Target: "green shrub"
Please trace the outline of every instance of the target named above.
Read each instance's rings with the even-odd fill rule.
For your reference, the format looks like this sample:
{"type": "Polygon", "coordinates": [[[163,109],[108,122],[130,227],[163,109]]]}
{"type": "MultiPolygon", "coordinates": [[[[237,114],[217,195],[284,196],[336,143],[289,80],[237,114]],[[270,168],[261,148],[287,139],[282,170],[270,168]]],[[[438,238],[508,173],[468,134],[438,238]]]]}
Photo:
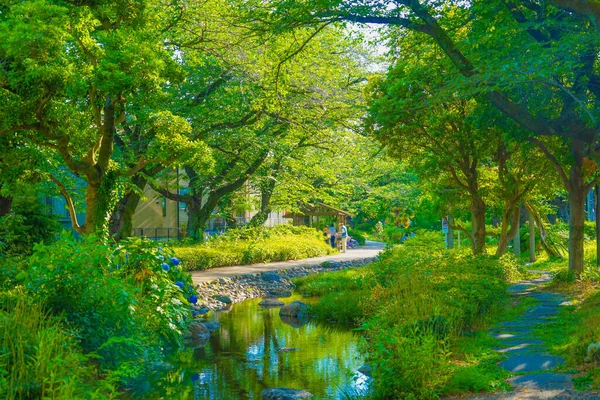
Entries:
{"type": "Polygon", "coordinates": [[[359,224],[354,225],[354,230],[356,230],[369,233],[373,231],[374,228],[377,223],[377,221],[373,220],[371,221],[366,222],[359,224]]]}
{"type": "Polygon", "coordinates": [[[32,253],[34,244],[39,243],[49,244],[55,237],[59,230],[59,225],[55,216],[47,214],[43,209],[43,205],[35,199],[23,200],[16,202],[11,213],[4,216],[0,217],[0,255],[11,256],[24,256],[32,253]]]}
{"type": "MultiPolygon", "coordinates": [[[[460,383],[462,370],[455,365],[455,357],[450,350],[455,342],[483,325],[484,321],[503,307],[507,298],[506,294],[505,269],[517,268],[510,258],[504,260],[507,267],[501,266],[497,258],[489,256],[472,256],[445,250],[440,232],[420,232],[417,236],[398,246],[387,248],[380,256],[378,262],[356,271],[342,271],[294,280],[298,289],[304,294],[322,296],[310,306],[311,315],[323,321],[337,321],[353,324],[362,322],[367,336],[366,348],[370,363],[374,368],[373,388],[376,398],[435,398],[447,390],[454,390],[460,383]]],[[[492,371],[484,375],[497,384],[499,373],[492,371]]],[[[480,387],[489,387],[491,383],[483,382],[480,387]]]]}
{"type": "MultiPolygon", "coordinates": [[[[412,395],[424,398],[435,397],[445,383],[451,379],[453,369],[448,358],[449,343],[455,338],[476,328],[489,315],[495,312],[502,303],[506,293],[506,285],[503,279],[503,271],[496,259],[486,256],[465,256],[451,252],[428,250],[427,246],[398,246],[387,252],[375,266],[375,274],[380,285],[374,291],[369,301],[373,316],[367,323],[369,338],[369,354],[376,371],[375,390],[384,397],[403,398],[412,395]],[[392,344],[404,344],[396,347],[392,344]]],[[[430,236],[433,245],[439,246],[434,236],[430,236]]]]}
{"type": "Polygon", "coordinates": [[[242,243],[238,243],[230,246],[223,246],[219,248],[207,247],[200,245],[196,245],[188,247],[176,247],[174,250],[178,258],[181,259],[187,270],[200,270],[233,265],[241,265],[243,256],[243,250],[246,246],[242,243]]]}
{"type": "Polygon", "coordinates": [[[365,245],[366,241],[366,233],[357,230],[349,229],[348,231],[348,235],[352,238],[357,241],[359,245],[365,245]]]}
{"type": "Polygon", "coordinates": [[[506,253],[499,258],[499,264],[502,269],[503,273],[504,279],[509,282],[516,282],[524,278],[526,274],[526,270],[524,265],[519,262],[519,261],[513,253],[506,253]]]}
{"type": "Polygon", "coordinates": [[[396,227],[389,224],[384,227],[383,237],[387,244],[397,244],[401,242],[401,240],[405,233],[405,229],[396,227]]]}
{"type": "Polygon", "coordinates": [[[73,399],[78,398],[103,399],[116,397],[116,390],[110,382],[97,379],[95,368],[90,362],[92,356],[83,354],[78,346],[76,338],[63,327],[59,318],[49,316],[43,310],[42,304],[21,292],[5,292],[0,298],[0,392],[0,398],[11,400],[40,398],[73,399]]]}
{"type": "Polygon", "coordinates": [[[419,230],[417,234],[414,237],[410,238],[404,242],[404,246],[408,248],[412,251],[427,252],[443,251],[445,248],[444,234],[439,231],[435,231],[419,230]]]}
{"type": "Polygon", "coordinates": [[[84,352],[96,354],[100,371],[123,383],[143,373],[149,363],[162,361],[169,351],[180,346],[186,318],[191,317],[187,298],[193,292],[191,278],[179,265],[179,260],[171,258],[168,250],[157,248],[155,243],[137,238],[123,242],[115,249],[91,237],[82,242],[69,237],[63,237],[51,246],[38,245],[26,265],[14,278],[26,289],[25,293],[37,302],[43,303],[50,315],[62,319],[80,339],[80,344],[84,352]]]}
{"type": "Polygon", "coordinates": [[[261,227],[257,228],[246,227],[229,231],[223,235],[212,239],[204,243],[188,246],[181,246],[174,249],[176,255],[181,259],[187,270],[201,270],[226,266],[292,260],[321,256],[333,253],[333,249],[324,242],[322,234],[313,228],[288,225],[279,225],[272,228],[261,227]],[[250,238],[251,234],[256,236],[250,238]]]}

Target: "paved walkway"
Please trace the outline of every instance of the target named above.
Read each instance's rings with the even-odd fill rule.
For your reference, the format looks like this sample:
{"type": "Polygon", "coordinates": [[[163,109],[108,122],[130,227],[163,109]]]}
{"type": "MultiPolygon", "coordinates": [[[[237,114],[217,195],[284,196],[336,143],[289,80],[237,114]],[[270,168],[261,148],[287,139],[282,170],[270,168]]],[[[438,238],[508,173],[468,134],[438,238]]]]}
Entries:
{"type": "Polygon", "coordinates": [[[342,253],[300,260],[295,260],[279,262],[224,267],[192,272],[192,279],[195,285],[216,280],[220,278],[230,278],[237,275],[260,273],[270,271],[275,271],[297,267],[317,265],[326,261],[348,261],[374,257],[378,255],[384,247],[384,243],[367,241],[365,246],[360,246],[355,249],[348,249],[347,253],[342,253]]]}
{"type": "Polygon", "coordinates": [[[552,371],[558,366],[564,364],[565,360],[561,357],[549,354],[544,341],[536,335],[534,328],[555,319],[560,307],[571,303],[564,295],[537,291],[537,286],[550,281],[551,275],[544,271],[539,278],[528,281],[523,281],[508,288],[512,296],[528,297],[536,299],[536,304],[528,308],[523,315],[513,321],[498,323],[488,333],[501,341],[502,345],[497,351],[506,354],[507,358],[500,363],[501,367],[508,371],[519,374],[507,381],[515,388],[513,392],[474,396],[470,400],[547,399],[600,399],[600,394],[596,392],[578,392],[574,390],[571,375],[552,371]]]}

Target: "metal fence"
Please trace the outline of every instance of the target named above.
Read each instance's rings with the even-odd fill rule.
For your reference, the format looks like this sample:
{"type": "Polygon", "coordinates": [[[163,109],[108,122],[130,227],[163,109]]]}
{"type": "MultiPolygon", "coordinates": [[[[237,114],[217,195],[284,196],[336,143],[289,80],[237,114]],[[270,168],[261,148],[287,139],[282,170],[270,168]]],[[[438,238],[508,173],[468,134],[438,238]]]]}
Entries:
{"type": "MultiPolygon", "coordinates": [[[[142,237],[159,241],[180,240],[184,238],[186,233],[186,228],[133,228],[132,233],[133,236],[142,237]]],[[[204,238],[222,234],[229,229],[245,225],[247,221],[244,216],[237,216],[235,225],[231,225],[223,218],[212,218],[207,224],[207,229],[204,230],[204,238]]],[[[272,226],[283,223],[288,223],[290,220],[283,218],[273,218],[269,220],[268,226],[272,226]]]]}
{"type": "Polygon", "coordinates": [[[142,237],[159,241],[180,240],[185,237],[185,229],[181,228],[135,228],[131,231],[133,236],[142,237]]]}

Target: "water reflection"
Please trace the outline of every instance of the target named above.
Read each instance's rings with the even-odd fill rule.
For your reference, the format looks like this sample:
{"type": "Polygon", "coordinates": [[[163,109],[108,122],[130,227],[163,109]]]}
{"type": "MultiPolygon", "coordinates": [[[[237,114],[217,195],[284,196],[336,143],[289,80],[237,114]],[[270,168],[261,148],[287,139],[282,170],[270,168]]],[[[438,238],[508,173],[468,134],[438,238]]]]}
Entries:
{"type": "MultiPolygon", "coordinates": [[[[185,398],[202,399],[260,399],[260,393],[264,388],[281,387],[304,389],[314,394],[313,399],[332,399],[345,398],[343,394],[364,392],[369,380],[362,374],[355,371],[364,363],[358,351],[359,336],[352,331],[322,326],[311,323],[303,325],[298,321],[281,321],[278,308],[263,308],[258,306],[260,298],[234,305],[229,311],[216,313],[211,317],[221,324],[221,328],[213,332],[209,342],[204,348],[193,349],[193,360],[188,360],[184,371],[179,370],[179,379],[172,379],[173,383],[186,386],[190,389],[185,398]]],[[[288,303],[300,297],[295,296],[284,300],[288,303]]]]}

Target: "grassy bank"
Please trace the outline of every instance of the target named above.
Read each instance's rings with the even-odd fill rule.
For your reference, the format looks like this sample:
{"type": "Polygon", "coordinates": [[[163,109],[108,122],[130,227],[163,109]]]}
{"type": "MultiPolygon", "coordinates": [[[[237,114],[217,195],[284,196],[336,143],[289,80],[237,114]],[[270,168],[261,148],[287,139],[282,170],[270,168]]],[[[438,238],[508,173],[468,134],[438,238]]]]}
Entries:
{"type": "Polygon", "coordinates": [[[503,357],[491,349],[500,343],[487,335],[486,329],[494,320],[507,319],[523,311],[525,304],[509,304],[510,298],[506,293],[507,281],[518,279],[522,270],[511,255],[500,259],[488,256],[473,257],[464,253],[445,251],[437,234],[423,234],[403,245],[385,252],[379,261],[363,269],[316,275],[298,280],[297,285],[300,292],[321,297],[319,301],[311,307],[313,315],[320,320],[352,324],[364,330],[366,339],[365,351],[374,374],[374,398],[434,398],[438,396],[469,392],[496,391],[508,388],[504,380],[508,375],[495,364],[503,357]]]}
{"type": "Polygon", "coordinates": [[[177,246],[174,250],[177,257],[181,259],[187,270],[201,270],[226,266],[303,259],[331,254],[335,251],[324,241],[323,235],[312,228],[286,224],[274,227],[244,228],[229,231],[220,236],[215,237],[203,243],[177,246]]]}

